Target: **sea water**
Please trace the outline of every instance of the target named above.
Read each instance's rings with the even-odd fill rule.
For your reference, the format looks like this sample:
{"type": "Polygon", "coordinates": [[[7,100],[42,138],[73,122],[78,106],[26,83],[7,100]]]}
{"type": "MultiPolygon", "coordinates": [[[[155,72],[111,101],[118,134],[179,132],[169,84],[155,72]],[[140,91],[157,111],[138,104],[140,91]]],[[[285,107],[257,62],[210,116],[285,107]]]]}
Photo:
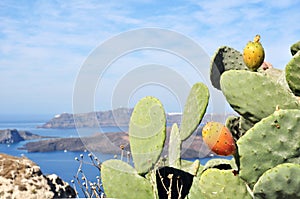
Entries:
{"type": "MultiPolygon", "coordinates": [[[[88,156],[89,152],[85,151],[74,152],[68,151],[41,152],[29,153],[25,150],[19,149],[28,142],[36,141],[38,140],[28,140],[13,144],[0,144],[0,153],[3,153],[19,157],[26,156],[40,166],[41,170],[45,175],[50,174],[56,174],[62,178],[62,179],[70,184],[73,184],[71,182],[78,171],[79,166],[79,162],[75,160],[76,156],[78,158],[83,155],[84,160],[87,162],[91,162],[88,156]]],[[[53,129],[37,128],[52,118],[43,116],[40,117],[36,116],[31,117],[29,116],[8,116],[8,117],[0,115],[0,129],[16,129],[20,131],[26,130],[26,131],[43,136],[48,136],[64,138],[79,137],[83,135],[79,135],[76,129],[53,129]]],[[[100,175],[98,169],[93,166],[84,163],[82,169],[84,173],[90,181],[95,182],[97,181],[96,177],[100,175]]],[[[119,132],[121,129],[126,131],[129,129],[125,127],[120,128],[116,127],[102,127],[99,131],[104,133],[115,132],[119,132]]],[[[97,158],[102,162],[109,159],[115,158],[115,154],[96,154],[97,158]]],[[[201,164],[204,164],[213,157],[208,157],[206,158],[201,158],[200,160],[201,164]]],[[[80,195],[78,196],[83,197],[83,194],[79,191],[80,195]]]]}
{"type": "MultiPolygon", "coordinates": [[[[79,168],[79,161],[75,160],[76,156],[79,160],[82,155],[85,162],[92,163],[88,156],[89,152],[85,151],[74,152],[68,151],[41,152],[29,153],[25,150],[19,149],[28,142],[38,141],[36,140],[27,140],[12,144],[0,144],[0,153],[3,153],[14,156],[21,157],[25,156],[34,162],[39,165],[44,175],[51,174],[56,174],[62,178],[65,181],[72,185],[71,180],[73,180],[79,168]]],[[[3,116],[0,116],[0,130],[9,129],[16,129],[20,131],[24,130],[36,134],[43,136],[47,136],[65,138],[80,137],[76,129],[52,129],[36,128],[47,122],[51,118],[42,118],[42,119],[35,117],[31,118],[27,116],[11,116],[7,117],[3,116]]],[[[97,181],[96,177],[100,175],[100,174],[97,168],[88,164],[83,164],[82,170],[87,177],[87,179],[93,182],[97,181]]],[[[96,154],[98,159],[103,162],[103,161],[114,158],[115,154],[96,154]]],[[[117,127],[102,127],[101,131],[105,133],[110,132],[116,132],[117,127]]],[[[79,191],[79,196],[83,198],[83,194],[79,191]]]]}

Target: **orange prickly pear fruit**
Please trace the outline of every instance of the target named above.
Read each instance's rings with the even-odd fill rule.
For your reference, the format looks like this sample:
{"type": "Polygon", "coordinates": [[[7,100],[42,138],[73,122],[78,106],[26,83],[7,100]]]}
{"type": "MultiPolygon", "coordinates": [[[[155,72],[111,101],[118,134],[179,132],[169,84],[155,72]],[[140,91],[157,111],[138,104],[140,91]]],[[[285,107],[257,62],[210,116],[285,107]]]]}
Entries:
{"type": "Polygon", "coordinates": [[[245,47],[243,53],[243,58],[244,62],[249,69],[253,71],[256,71],[262,64],[264,60],[265,56],[264,49],[261,44],[260,41],[260,35],[256,35],[253,41],[249,41],[245,47]]]}
{"type": "Polygon", "coordinates": [[[226,156],[235,154],[236,150],[236,147],[234,139],[231,133],[227,127],[220,123],[216,122],[209,122],[203,127],[202,131],[202,135],[203,141],[207,144],[210,149],[218,155],[226,156]]]}

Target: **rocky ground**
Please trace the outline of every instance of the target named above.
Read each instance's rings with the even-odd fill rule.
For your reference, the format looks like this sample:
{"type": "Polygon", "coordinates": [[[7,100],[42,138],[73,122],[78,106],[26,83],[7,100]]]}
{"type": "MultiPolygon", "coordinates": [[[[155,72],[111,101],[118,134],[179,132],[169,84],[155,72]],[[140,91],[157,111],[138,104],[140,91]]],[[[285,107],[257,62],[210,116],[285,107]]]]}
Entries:
{"type": "Polygon", "coordinates": [[[54,174],[50,175],[43,175],[40,167],[30,160],[24,157],[19,158],[19,157],[10,156],[5,154],[0,154],[0,198],[11,199],[18,199],[22,198],[31,199],[44,198],[42,199],[59,198],[72,198],[76,197],[74,189],[67,183],[54,174]]]}

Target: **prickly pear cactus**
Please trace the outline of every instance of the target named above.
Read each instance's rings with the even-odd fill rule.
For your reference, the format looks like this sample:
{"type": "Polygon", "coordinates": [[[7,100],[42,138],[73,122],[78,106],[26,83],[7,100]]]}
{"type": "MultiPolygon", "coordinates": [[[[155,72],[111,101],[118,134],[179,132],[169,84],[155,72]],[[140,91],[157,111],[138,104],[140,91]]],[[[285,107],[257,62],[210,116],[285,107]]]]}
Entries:
{"type": "Polygon", "coordinates": [[[201,172],[202,170],[202,165],[200,165],[200,161],[198,159],[193,162],[186,160],[181,160],[182,166],[181,164],[181,169],[185,171],[186,172],[190,173],[191,175],[196,176],[200,170],[201,172]]]}
{"type": "Polygon", "coordinates": [[[237,198],[250,199],[252,198],[247,189],[245,182],[242,180],[231,171],[233,170],[221,170],[213,168],[212,169],[208,169],[203,172],[200,178],[200,180],[199,184],[202,194],[203,195],[205,199],[222,199],[229,198],[227,199],[237,198]]]}
{"type": "Polygon", "coordinates": [[[286,66],[285,70],[286,78],[288,84],[290,88],[295,95],[300,96],[300,51],[297,51],[299,52],[295,54],[291,60],[286,66]]]}
{"type": "Polygon", "coordinates": [[[248,70],[247,66],[245,65],[243,61],[243,57],[241,53],[233,48],[227,46],[223,46],[218,49],[217,50],[212,58],[210,68],[210,77],[212,85],[216,88],[220,90],[220,77],[222,73],[228,70],[248,70]]]}
{"type": "Polygon", "coordinates": [[[206,111],[209,99],[209,91],[207,87],[207,86],[202,83],[198,83],[194,84],[190,92],[185,105],[184,109],[181,123],[180,128],[180,138],[183,142],[185,140],[193,133],[200,123],[206,111]]]}
{"type": "Polygon", "coordinates": [[[194,177],[193,183],[190,189],[189,196],[188,194],[188,199],[206,199],[206,198],[203,194],[200,187],[200,176],[195,176],[197,177],[194,177]]]}
{"type": "Polygon", "coordinates": [[[281,85],[274,81],[269,76],[259,73],[247,71],[240,70],[238,71],[225,71],[221,77],[221,85],[222,91],[231,107],[247,120],[253,123],[255,123],[268,116],[274,112],[277,106],[283,109],[299,109],[300,105],[298,99],[290,92],[281,85]]]}
{"type": "Polygon", "coordinates": [[[238,116],[230,116],[226,118],[225,126],[229,129],[233,136],[236,142],[241,136],[243,136],[244,135],[246,131],[245,130],[240,128],[240,117],[238,116]]]}
{"type": "Polygon", "coordinates": [[[290,199],[300,199],[300,190],[299,192],[300,184],[300,164],[284,163],[270,169],[263,174],[255,185],[253,191],[255,199],[285,199],[283,198],[290,199]]]}
{"type": "Polygon", "coordinates": [[[231,132],[235,140],[237,140],[245,134],[250,128],[254,126],[254,123],[246,119],[241,116],[231,116],[227,117],[225,125],[231,132]]]}
{"type": "Polygon", "coordinates": [[[260,35],[256,35],[253,41],[249,41],[245,47],[243,53],[243,58],[244,62],[248,68],[252,71],[256,71],[262,64],[264,60],[265,55],[264,50],[260,42],[260,35]]]}
{"type": "Polygon", "coordinates": [[[203,169],[203,171],[211,168],[216,168],[222,170],[236,170],[238,169],[234,159],[230,159],[229,161],[229,159],[219,158],[214,158],[216,159],[212,159],[208,161],[207,162],[204,166],[203,169]]]}
{"type": "Polygon", "coordinates": [[[180,169],[181,165],[181,161],[180,157],[181,153],[181,142],[178,125],[175,122],[172,126],[171,133],[170,133],[169,150],[168,148],[169,156],[169,166],[179,169],[180,169]]]}
{"type": "Polygon", "coordinates": [[[135,167],[139,174],[143,174],[146,173],[154,166],[161,154],[166,136],[166,118],[163,106],[159,100],[153,97],[145,97],[139,101],[136,105],[134,109],[130,120],[129,129],[129,135],[131,151],[135,167]]]}
{"type": "Polygon", "coordinates": [[[246,134],[237,141],[240,164],[240,177],[244,179],[252,188],[258,179],[265,171],[278,165],[279,164],[287,162],[294,163],[300,163],[300,114],[300,110],[294,110],[280,110],[276,111],[271,115],[263,119],[248,130],[246,134]]]}
{"type": "Polygon", "coordinates": [[[291,54],[294,55],[300,50],[300,41],[297,42],[290,47],[291,54]]]}
{"type": "MultiPolygon", "coordinates": [[[[203,165],[199,165],[199,168],[198,166],[197,172],[193,173],[195,174],[194,177],[193,182],[191,187],[187,198],[190,199],[205,199],[205,198],[202,193],[199,185],[200,179],[200,177],[204,168],[204,166],[203,165]]],[[[196,169],[195,167],[193,170],[196,169]]],[[[184,160],[183,162],[185,162],[184,160]]]]}
{"type": "Polygon", "coordinates": [[[105,194],[110,198],[117,198],[132,199],[133,194],[135,198],[152,199],[155,197],[152,186],[148,180],[138,174],[136,170],[128,164],[120,160],[116,160],[112,159],[104,162],[101,167],[101,175],[103,186],[105,190],[105,194]]]}
{"type": "MultiPolygon", "coordinates": [[[[181,143],[188,138],[200,124],[207,107],[209,99],[208,87],[201,83],[194,84],[186,101],[180,128],[175,123],[172,127],[170,138],[168,159],[164,159],[162,168],[158,161],[161,155],[166,137],[166,120],[164,110],[159,100],[153,97],[146,97],[139,101],[132,114],[129,127],[129,135],[131,150],[135,168],[124,162],[117,160],[108,160],[103,163],[101,172],[104,190],[108,197],[121,198],[132,198],[133,194],[137,198],[170,198],[188,195],[188,199],[249,198],[299,198],[300,176],[300,103],[294,94],[299,95],[299,62],[300,52],[296,53],[284,71],[270,68],[261,68],[257,71],[264,58],[264,52],[258,38],[254,42],[248,43],[244,50],[244,55],[229,47],[221,47],[213,57],[211,68],[211,80],[214,86],[222,91],[232,108],[241,115],[228,118],[226,124],[230,131],[222,124],[210,122],[203,129],[202,135],[203,139],[212,150],[220,155],[233,155],[235,159],[215,159],[207,162],[205,166],[199,164],[199,160],[192,162],[180,159],[181,143]],[[182,176],[188,177],[188,184],[180,180],[182,176]],[[235,135],[235,141],[231,133],[232,131],[235,135]],[[183,188],[181,193],[178,185],[183,188]],[[170,165],[164,165],[166,161],[170,165]]],[[[292,53],[300,49],[294,46],[292,53]]]]}
{"type": "Polygon", "coordinates": [[[228,128],[222,124],[218,122],[209,122],[203,127],[202,132],[202,136],[203,140],[207,145],[210,149],[218,155],[226,156],[234,154],[236,150],[234,138],[228,128]]]}
{"type": "Polygon", "coordinates": [[[245,119],[244,117],[240,116],[239,121],[239,129],[242,133],[243,136],[248,130],[254,126],[254,122],[253,124],[250,120],[245,119]]]}

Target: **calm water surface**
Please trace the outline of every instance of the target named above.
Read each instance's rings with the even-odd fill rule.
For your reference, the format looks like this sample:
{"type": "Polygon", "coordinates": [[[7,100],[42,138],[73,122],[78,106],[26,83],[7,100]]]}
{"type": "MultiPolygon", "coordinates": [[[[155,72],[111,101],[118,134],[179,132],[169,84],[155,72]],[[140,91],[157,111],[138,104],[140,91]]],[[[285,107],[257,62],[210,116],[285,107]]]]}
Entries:
{"type": "MultiPolygon", "coordinates": [[[[83,154],[85,159],[89,162],[88,151],[77,152],[61,151],[50,152],[40,153],[41,152],[33,153],[29,153],[25,150],[18,149],[28,142],[32,142],[33,140],[28,141],[24,141],[14,144],[6,145],[8,144],[0,144],[0,152],[19,157],[26,156],[40,166],[43,173],[46,174],[56,174],[62,178],[65,181],[71,184],[71,181],[78,170],[79,162],[75,160],[75,157],[80,157],[81,154],[83,154]]],[[[80,136],[76,130],[77,129],[47,129],[37,128],[37,126],[40,126],[50,119],[52,117],[41,117],[33,116],[35,117],[13,116],[6,117],[4,116],[0,116],[0,129],[13,129],[30,131],[32,133],[44,136],[65,137],[76,137],[87,136],[95,132],[83,131],[84,132],[88,132],[84,135],[81,132],[80,136]]],[[[84,165],[82,169],[89,180],[95,182],[96,178],[99,174],[98,170],[94,167],[89,165],[84,165]]],[[[114,158],[114,154],[95,154],[101,162],[105,160],[114,158]]],[[[118,132],[121,130],[117,127],[105,127],[98,131],[105,133],[112,132],[118,132]]],[[[203,158],[199,160],[204,165],[210,158],[203,158]]],[[[122,130],[129,130],[125,128],[122,127],[122,130]]],[[[83,197],[82,195],[79,196],[83,197]]]]}

